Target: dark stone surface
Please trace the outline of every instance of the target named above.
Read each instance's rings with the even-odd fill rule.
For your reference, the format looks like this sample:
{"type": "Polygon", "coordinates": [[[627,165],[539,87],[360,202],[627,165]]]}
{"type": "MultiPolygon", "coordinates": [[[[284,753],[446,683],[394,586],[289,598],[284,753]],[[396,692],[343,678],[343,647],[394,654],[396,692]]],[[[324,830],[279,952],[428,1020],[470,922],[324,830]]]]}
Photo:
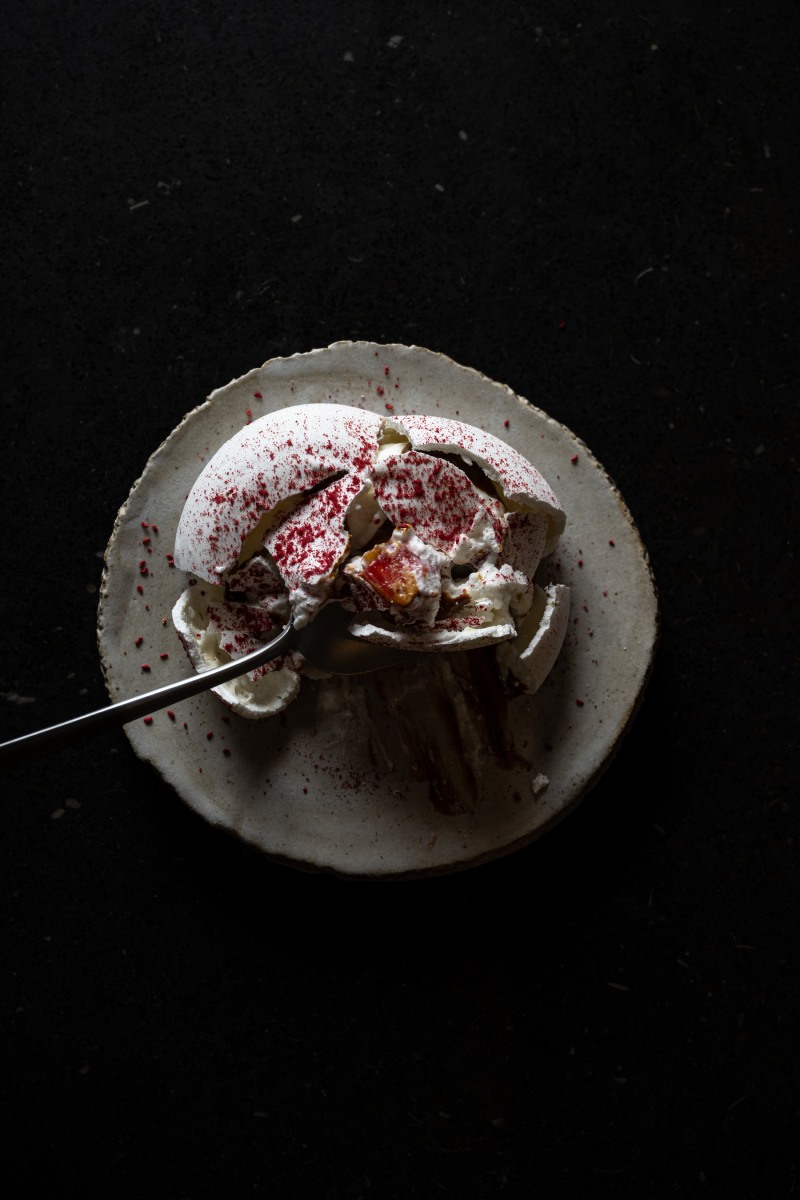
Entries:
{"type": "Polygon", "coordinates": [[[4,540],[2,715],[7,737],[103,703],[94,624],[102,554],[118,508],[154,447],[208,391],[267,359],[351,337],[425,344],[510,385],[577,431],[619,484],[651,554],[663,604],[663,643],[646,701],[615,764],[577,813],[530,850],[464,875],[399,886],[366,886],[275,867],[202,825],[113,734],[5,774],[2,803],[6,1166],[59,1195],[186,1198],[312,1195],[406,1200],[439,1196],[790,1197],[797,1189],[797,579],[793,563],[797,509],[797,8],[789,3],[700,5],[451,4],[86,2],[11,1],[4,6],[2,497],[4,540]]]}

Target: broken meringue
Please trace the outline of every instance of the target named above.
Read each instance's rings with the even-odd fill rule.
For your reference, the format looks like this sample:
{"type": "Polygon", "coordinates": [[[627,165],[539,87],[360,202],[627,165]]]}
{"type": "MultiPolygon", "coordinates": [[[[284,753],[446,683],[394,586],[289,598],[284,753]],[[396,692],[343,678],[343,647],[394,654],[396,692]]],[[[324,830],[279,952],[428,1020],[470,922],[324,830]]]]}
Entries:
{"type": "MultiPolygon", "coordinates": [[[[176,535],[174,564],[193,578],[173,609],[173,621],[197,670],[239,657],[276,634],[291,615],[298,628],[308,623],[323,604],[333,600],[354,613],[350,632],[365,640],[412,650],[449,651],[497,644],[499,668],[535,692],[551,669],[565,636],[570,590],[559,584],[542,589],[533,582],[540,560],[554,550],[566,519],[551,488],[533,465],[500,438],[456,420],[420,415],[382,417],[343,405],[322,403],[291,406],[252,422],[222,446],[202,471],[186,500],[176,535]]],[[[282,711],[297,694],[304,663],[299,652],[281,657],[237,680],[214,689],[240,716],[261,717],[282,711]]]]}

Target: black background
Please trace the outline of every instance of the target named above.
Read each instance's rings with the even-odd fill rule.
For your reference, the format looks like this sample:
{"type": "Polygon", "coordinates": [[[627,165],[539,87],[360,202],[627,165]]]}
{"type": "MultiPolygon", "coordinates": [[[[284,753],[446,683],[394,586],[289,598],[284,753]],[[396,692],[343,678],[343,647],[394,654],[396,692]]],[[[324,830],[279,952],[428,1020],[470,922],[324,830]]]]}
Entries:
{"type": "Polygon", "coordinates": [[[10,0],[3,6],[2,303],[3,732],[9,737],[104,702],[94,630],[102,554],[117,510],[152,450],[209,391],[267,359],[351,338],[424,344],[511,386],[582,436],[621,488],[651,555],[662,601],[662,644],[646,700],[616,762],[577,813],[527,851],[459,876],[395,885],[348,882],[275,865],[202,825],[133,753],[119,732],[3,774],[4,1165],[58,1195],[175,1198],[317,1195],[321,1198],[791,1196],[798,1190],[797,577],[792,568],[797,502],[797,10],[795,4],[430,3],[10,0]]]}

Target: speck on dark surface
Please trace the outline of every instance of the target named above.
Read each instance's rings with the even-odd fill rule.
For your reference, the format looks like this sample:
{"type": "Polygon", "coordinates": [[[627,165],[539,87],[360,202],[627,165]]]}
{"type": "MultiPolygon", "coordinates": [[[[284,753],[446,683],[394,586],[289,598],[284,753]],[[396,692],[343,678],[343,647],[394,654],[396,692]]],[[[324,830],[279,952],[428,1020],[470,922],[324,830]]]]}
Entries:
{"type": "Polygon", "coordinates": [[[497,1197],[791,1197],[798,1189],[797,997],[798,979],[796,610],[797,270],[796,5],[598,7],[579,3],[406,5],[217,2],[12,3],[4,5],[3,370],[4,661],[0,691],[6,737],[104,702],[94,631],[102,552],[118,509],[153,449],[209,391],[265,360],[352,337],[426,345],[507,384],[579,433],[621,489],[651,555],[662,599],[662,644],[646,700],[613,766],[577,813],[529,850],[464,875],[392,887],[351,883],[274,866],[200,823],[131,752],[122,735],[108,735],[8,774],[4,789],[4,1115],[7,1171],[71,1197],[497,1197]]]}

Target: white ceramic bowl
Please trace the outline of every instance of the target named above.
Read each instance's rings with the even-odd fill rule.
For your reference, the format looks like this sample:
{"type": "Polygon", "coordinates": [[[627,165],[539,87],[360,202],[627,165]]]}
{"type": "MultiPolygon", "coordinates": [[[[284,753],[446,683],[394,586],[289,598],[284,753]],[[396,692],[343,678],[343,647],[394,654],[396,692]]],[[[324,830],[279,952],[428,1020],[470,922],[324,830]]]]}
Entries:
{"type": "Polygon", "coordinates": [[[539,580],[567,583],[571,590],[570,628],[554,670],[536,696],[503,696],[484,650],[457,656],[432,656],[423,666],[354,679],[304,680],[300,698],[281,716],[253,722],[231,715],[216,697],[207,693],[125,727],[132,746],[199,814],[275,858],[299,866],[364,877],[412,877],[464,868],[503,855],[534,840],[574,806],[606,768],[635,712],[651,668],[658,630],[657,599],[647,556],[623,499],[585,445],[572,433],[505,387],[439,354],[414,346],[346,342],[272,361],[221,388],[185,419],[150,459],[118,516],[107,550],[99,617],[99,645],[110,697],[115,701],[191,672],[169,616],[186,580],[168,560],[186,496],[207,459],[249,419],[297,403],[334,402],[376,411],[423,412],[459,418],[509,441],[544,474],[567,514],[567,526],[556,553],[540,567],[539,580]]]}

